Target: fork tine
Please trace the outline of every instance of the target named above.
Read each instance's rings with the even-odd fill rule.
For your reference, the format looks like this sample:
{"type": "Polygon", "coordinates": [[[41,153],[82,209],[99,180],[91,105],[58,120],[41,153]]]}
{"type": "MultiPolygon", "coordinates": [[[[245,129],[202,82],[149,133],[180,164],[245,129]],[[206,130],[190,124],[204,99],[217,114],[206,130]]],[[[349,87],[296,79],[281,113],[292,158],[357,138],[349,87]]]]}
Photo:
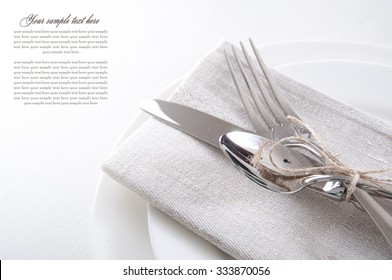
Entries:
{"type": "MultiPolygon", "coordinates": [[[[261,80],[256,70],[253,62],[245,48],[242,42],[240,42],[241,47],[249,67],[250,67],[252,73],[254,78],[255,79],[261,93],[269,108],[271,113],[276,120],[281,124],[287,122],[284,115],[280,113],[275,104],[276,102],[273,101],[268,92],[268,91],[261,80]]],[[[265,105],[260,101],[259,96],[253,95],[252,96],[257,108],[260,112],[265,110],[265,105]]]]}
{"type": "MultiPolygon", "coordinates": [[[[255,90],[248,75],[246,74],[240,58],[233,45],[232,47],[233,53],[242,75],[247,85],[252,97],[256,96],[257,97],[255,90]]],[[[269,129],[273,129],[274,125],[275,127],[275,123],[274,121],[266,110],[261,110],[259,112],[262,118],[268,127],[269,129]]]]}
{"type": "Polygon", "coordinates": [[[249,117],[251,120],[257,131],[263,135],[267,135],[271,132],[262,124],[264,123],[260,122],[259,116],[256,112],[253,107],[242,88],[238,79],[237,75],[236,75],[232,64],[227,54],[226,50],[225,49],[224,53],[231,73],[235,82],[237,89],[238,90],[243,104],[247,112],[249,117]]]}
{"type": "Polygon", "coordinates": [[[251,38],[249,38],[250,43],[258,61],[261,68],[264,73],[274,95],[275,95],[278,102],[283,111],[286,115],[289,115],[294,117],[298,117],[294,110],[291,107],[288,103],[278,87],[276,85],[269,71],[261,58],[261,57],[251,38]]]}

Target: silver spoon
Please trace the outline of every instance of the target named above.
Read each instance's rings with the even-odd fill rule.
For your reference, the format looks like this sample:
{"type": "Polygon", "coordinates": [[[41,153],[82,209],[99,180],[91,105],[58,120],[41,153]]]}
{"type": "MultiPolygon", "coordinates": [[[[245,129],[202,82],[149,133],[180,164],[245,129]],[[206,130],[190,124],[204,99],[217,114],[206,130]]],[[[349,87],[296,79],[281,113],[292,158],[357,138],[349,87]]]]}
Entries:
{"type": "Polygon", "coordinates": [[[278,168],[273,165],[267,156],[270,151],[267,147],[265,153],[260,162],[265,169],[262,173],[251,164],[251,160],[260,148],[260,143],[265,143],[265,138],[251,133],[241,132],[231,132],[221,136],[220,141],[220,146],[223,152],[235,165],[244,174],[257,184],[265,188],[276,192],[289,194],[297,192],[307,187],[331,198],[338,201],[343,201],[347,190],[345,184],[340,180],[331,180],[331,176],[327,175],[311,175],[304,177],[296,178],[287,173],[283,174],[279,167],[288,168],[302,168],[314,166],[314,162],[309,158],[298,152],[281,145],[277,147],[272,154],[274,161],[278,166],[278,168]]]}
{"type": "MultiPolygon", "coordinates": [[[[220,146],[224,154],[234,163],[236,167],[252,180],[263,187],[276,192],[287,193],[292,193],[297,192],[306,187],[318,192],[328,197],[338,201],[344,200],[347,191],[346,182],[350,179],[343,176],[335,177],[335,175],[311,175],[298,178],[294,178],[282,173],[280,169],[273,166],[267,155],[269,152],[267,148],[266,155],[262,156],[260,163],[265,167],[265,172],[260,173],[260,171],[251,165],[251,160],[259,149],[260,145],[265,139],[257,135],[244,132],[231,132],[221,136],[220,141],[220,146]]],[[[363,210],[367,212],[392,247],[392,216],[365,191],[360,188],[356,188],[353,194],[354,202],[359,204],[363,210]]],[[[310,159],[299,153],[282,146],[275,150],[272,155],[275,163],[278,163],[278,167],[284,167],[285,164],[289,164],[295,168],[311,167],[314,163],[310,159]]]]}
{"type": "MultiPolygon", "coordinates": [[[[310,174],[306,176],[298,177],[294,178],[290,173],[279,168],[303,168],[315,166],[315,161],[308,157],[294,150],[286,148],[289,146],[277,146],[272,155],[274,160],[278,167],[273,166],[267,155],[271,149],[265,149],[266,156],[262,157],[261,164],[268,169],[280,175],[275,180],[283,181],[282,176],[287,178],[290,183],[290,188],[284,188],[280,187],[268,189],[279,192],[292,193],[297,192],[306,187],[313,189],[328,196],[332,194],[332,198],[336,198],[334,190],[329,194],[330,190],[345,188],[352,178],[349,176],[333,174],[310,174]],[[300,179],[297,183],[292,179],[300,179]]],[[[251,160],[260,148],[260,143],[265,143],[266,139],[255,134],[243,132],[231,132],[222,136],[220,140],[220,146],[225,155],[229,157],[232,161],[235,160],[238,167],[255,177],[253,181],[261,180],[260,184],[264,184],[265,178],[261,175],[259,170],[253,167],[251,160]]],[[[388,199],[392,199],[392,186],[385,184],[375,183],[364,179],[360,179],[357,186],[375,197],[380,197],[388,199]]],[[[341,197],[339,200],[345,198],[341,197]]]]}

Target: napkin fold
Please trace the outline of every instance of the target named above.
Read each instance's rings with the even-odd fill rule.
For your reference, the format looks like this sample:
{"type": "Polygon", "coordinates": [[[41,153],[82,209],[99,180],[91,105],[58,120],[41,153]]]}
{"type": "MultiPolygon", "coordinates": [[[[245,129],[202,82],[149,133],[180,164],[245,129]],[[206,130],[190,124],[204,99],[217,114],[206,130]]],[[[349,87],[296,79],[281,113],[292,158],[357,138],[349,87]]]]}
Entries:
{"type": "MultiPolygon", "coordinates": [[[[155,206],[236,259],[392,259],[392,251],[370,218],[351,204],[334,202],[307,189],[295,194],[287,195],[272,192],[257,185],[239,173],[218,149],[151,118],[129,137],[103,164],[104,172],[131,190],[139,194],[155,206]]],[[[392,130],[389,125],[365,113],[330,98],[271,69],[272,74],[293,108],[322,138],[334,154],[348,166],[376,169],[389,167],[392,156],[392,130]]],[[[185,77],[170,99],[175,102],[190,106],[250,130],[254,130],[243,107],[225,60],[224,50],[232,51],[229,42],[222,42],[205,56],[190,74],[185,77]]]]}

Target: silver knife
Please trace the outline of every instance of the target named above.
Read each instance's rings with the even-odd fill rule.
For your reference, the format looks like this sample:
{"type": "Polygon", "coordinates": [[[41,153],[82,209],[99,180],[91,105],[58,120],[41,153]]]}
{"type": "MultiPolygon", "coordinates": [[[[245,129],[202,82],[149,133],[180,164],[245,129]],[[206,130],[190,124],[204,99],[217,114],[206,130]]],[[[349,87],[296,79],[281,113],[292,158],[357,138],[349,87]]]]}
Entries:
{"type": "MultiPolygon", "coordinates": [[[[257,135],[238,126],[208,114],[183,105],[167,101],[159,100],[147,99],[140,102],[139,107],[144,111],[150,114],[161,121],[179,130],[221,149],[224,154],[230,159],[239,170],[245,172],[247,176],[260,185],[265,186],[265,180],[259,183],[255,178],[260,178],[260,171],[249,162],[249,158],[253,156],[246,150],[249,149],[256,153],[262,143],[268,143],[272,140],[257,135]],[[241,147],[241,157],[235,156],[228,147],[232,142],[228,134],[234,135],[236,133],[244,133],[241,135],[252,135],[252,140],[246,140],[248,147],[241,147]]],[[[290,169],[303,167],[305,163],[309,163],[309,159],[305,156],[296,151],[288,149],[280,144],[274,154],[279,161],[286,160],[285,167],[290,169]]],[[[272,170],[276,170],[266,156],[260,163],[272,170]]],[[[271,185],[269,189],[277,191],[283,191],[281,186],[271,185]]]]}

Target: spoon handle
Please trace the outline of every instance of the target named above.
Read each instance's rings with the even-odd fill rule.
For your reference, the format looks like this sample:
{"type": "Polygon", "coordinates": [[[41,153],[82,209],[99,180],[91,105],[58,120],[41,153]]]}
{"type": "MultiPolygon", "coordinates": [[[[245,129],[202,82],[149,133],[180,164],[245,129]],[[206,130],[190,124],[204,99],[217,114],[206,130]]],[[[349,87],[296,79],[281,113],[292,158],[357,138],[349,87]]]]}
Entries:
{"type": "MultiPolygon", "coordinates": [[[[319,192],[335,200],[341,201],[345,199],[347,189],[347,185],[351,182],[352,178],[350,176],[340,175],[332,174],[334,175],[324,174],[314,174],[303,178],[302,184],[306,187],[319,192]]],[[[357,183],[357,187],[365,191],[372,196],[392,201],[392,189],[391,185],[382,184],[378,183],[377,184],[368,180],[360,179],[357,183]]]]}

